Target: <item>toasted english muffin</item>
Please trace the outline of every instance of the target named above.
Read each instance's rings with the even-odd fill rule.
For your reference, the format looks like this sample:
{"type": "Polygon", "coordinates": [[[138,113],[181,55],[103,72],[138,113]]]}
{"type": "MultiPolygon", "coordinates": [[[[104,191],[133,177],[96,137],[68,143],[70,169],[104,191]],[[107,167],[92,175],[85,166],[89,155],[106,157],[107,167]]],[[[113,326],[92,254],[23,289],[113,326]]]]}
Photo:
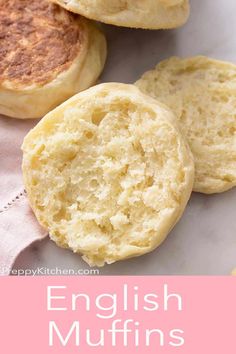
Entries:
{"type": "Polygon", "coordinates": [[[73,97],[44,117],[40,122],[26,137],[23,144],[23,169],[24,181],[30,203],[40,224],[49,230],[50,236],[57,244],[82,254],[85,261],[92,265],[102,266],[106,263],[112,263],[119,260],[144,254],[159,246],[181,216],[191,193],[194,177],[194,167],[192,155],[175,124],[172,112],[166,107],[140,92],[135,86],[115,83],[107,83],[91,88],[73,97]]]}
{"type": "Polygon", "coordinates": [[[128,27],[152,29],[163,29],[179,27],[187,21],[189,14],[189,0],[51,0],[51,1],[60,5],[68,10],[82,15],[88,18],[114,25],[128,27]]]}
{"type": "Polygon", "coordinates": [[[62,8],[45,0],[0,0],[0,113],[14,118],[39,118],[76,93],[94,84],[102,70],[106,56],[106,42],[103,34],[89,21],[81,17],[68,12],[62,8]]]}
{"type": "Polygon", "coordinates": [[[223,192],[235,186],[236,186],[236,66],[230,63],[218,61],[205,57],[197,57],[186,59],[182,59],[174,57],[159,64],[155,69],[144,74],[136,84],[143,92],[153,97],[166,104],[173,110],[177,117],[182,132],[188,141],[194,157],[196,174],[194,186],[195,191],[209,194],[223,192]]]}

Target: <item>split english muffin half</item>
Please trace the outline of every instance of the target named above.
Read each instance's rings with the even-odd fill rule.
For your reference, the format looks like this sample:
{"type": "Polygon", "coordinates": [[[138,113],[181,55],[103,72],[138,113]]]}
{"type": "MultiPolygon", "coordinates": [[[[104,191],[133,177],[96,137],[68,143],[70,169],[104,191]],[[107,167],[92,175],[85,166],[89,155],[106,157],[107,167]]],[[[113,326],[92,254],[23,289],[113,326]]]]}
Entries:
{"type": "Polygon", "coordinates": [[[187,140],[192,151],[195,161],[195,175],[194,191],[209,194],[223,192],[231,188],[236,186],[236,66],[230,63],[219,61],[205,57],[196,57],[183,59],[174,57],[159,63],[154,70],[146,72],[136,84],[142,91],[170,107],[176,115],[182,133],[187,140]]]}
{"type": "Polygon", "coordinates": [[[160,245],[182,215],[191,193],[194,179],[194,165],[192,155],[176,125],[174,116],[168,108],[140,92],[135,86],[115,83],[109,83],[96,86],[76,95],[45,116],[39,123],[26,137],[23,144],[23,172],[25,185],[30,203],[39,222],[48,230],[51,237],[58,245],[72,250],[83,255],[84,260],[90,264],[99,266],[150,252],[160,245]]]}

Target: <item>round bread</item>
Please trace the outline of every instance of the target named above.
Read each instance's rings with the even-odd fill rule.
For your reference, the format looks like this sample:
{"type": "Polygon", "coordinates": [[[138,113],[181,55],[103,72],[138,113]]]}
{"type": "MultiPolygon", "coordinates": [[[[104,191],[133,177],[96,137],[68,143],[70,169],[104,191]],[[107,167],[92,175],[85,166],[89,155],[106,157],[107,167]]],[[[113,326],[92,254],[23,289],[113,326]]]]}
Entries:
{"type": "Polygon", "coordinates": [[[188,59],[182,59],[174,57],[161,63],[152,71],[146,72],[136,84],[144,93],[148,94],[166,104],[174,111],[178,119],[182,133],[187,138],[195,160],[195,176],[194,191],[209,194],[222,192],[236,186],[236,66],[232,64],[218,61],[203,57],[196,57],[188,59]]]}
{"type": "Polygon", "coordinates": [[[87,88],[95,83],[104,66],[106,55],[106,42],[103,34],[86,19],[68,12],[62,8],[45,0],[0,0],[0,113],[14,118],[39,118],[76,93],[87,88]]]}
{"type": "Polygon", "coordinates": [[[174,28],[182,25],[187,21],[189,14],[189,0],[50,0],[60,5],[68,10],[82,15],[88,18],[114,25],[128,27],[152,29],[161,29],[174,28]]]}
{"type": "Polygon", "coordinates": [[[133,85],[110,83],[96,86],[73,97],[44,117],[40,122],[26,137],[23,144],[23,172],[25,185],[31,205],[41,225],[48,229],[51,237],[57,244],[83,254],[83,258],[91,265],[103,266],[104,264],[150,252],[162,242],[180,217],[183,212],[192,190],[194,175],[194,167],[192,155],[175,124],[173,115],[169,109],[142,93],[133,85]]]}

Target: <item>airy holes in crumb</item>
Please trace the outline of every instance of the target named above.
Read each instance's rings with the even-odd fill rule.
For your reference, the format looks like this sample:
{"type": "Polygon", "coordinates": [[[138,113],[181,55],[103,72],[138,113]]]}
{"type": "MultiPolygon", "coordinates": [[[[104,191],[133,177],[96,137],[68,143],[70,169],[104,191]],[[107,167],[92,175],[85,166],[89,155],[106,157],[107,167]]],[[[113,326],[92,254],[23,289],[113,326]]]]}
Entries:
{"type": "Polygon", "coordinates": [[[92,179],[89,184],[91,188],[93,188],[94,189],[98,187],[99,185],[98,181],[96,179],[92,179]]]}
{"type": "Polygon", "coordinates": [[[91,139],[95,136],[94,135],[91,131],[86,131],[85,134],[86,138],[90,140],[91,139]]]}
{"type": "Polygon", "coordinates": [[[153,176],[149,176],[147,177],[146,186],[149,187],[153,186],[154,182],[154,180],[153,176]]]}
{"type": "Polygon", "coordinates": [[[63,207],[60,211],[53,215],[53,221],[55,221],[56,222],[65,219],[63,220],[68,220],[67,214],[65,209],[63,207]]]}
{"type": "Polygon", "coordinates": [[[97,110],[99,111],[94,111],[91,118],[91,122],[96,125],[98,126],[103,119],[106,114],[105,112],[101,111],[97,110]]]}

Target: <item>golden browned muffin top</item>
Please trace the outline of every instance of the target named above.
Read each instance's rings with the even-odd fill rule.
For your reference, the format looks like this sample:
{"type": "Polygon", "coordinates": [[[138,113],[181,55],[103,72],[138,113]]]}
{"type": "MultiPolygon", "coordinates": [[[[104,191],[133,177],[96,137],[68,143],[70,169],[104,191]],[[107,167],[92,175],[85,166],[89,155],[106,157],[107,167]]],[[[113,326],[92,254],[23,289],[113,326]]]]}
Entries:
{"type": "Polygon", "coordinates": [[[21,85],[29,85],[34,84],[43,85],[51,81],[60,73],[64,71],[69,67],[71,63],[79,54],[83,40],[83,28],[78,16],[68,12],[56,5],[50,3],[46,0],[0,0],[0,83],[6,81],[13,82],[16,86],[21,85]]]}

